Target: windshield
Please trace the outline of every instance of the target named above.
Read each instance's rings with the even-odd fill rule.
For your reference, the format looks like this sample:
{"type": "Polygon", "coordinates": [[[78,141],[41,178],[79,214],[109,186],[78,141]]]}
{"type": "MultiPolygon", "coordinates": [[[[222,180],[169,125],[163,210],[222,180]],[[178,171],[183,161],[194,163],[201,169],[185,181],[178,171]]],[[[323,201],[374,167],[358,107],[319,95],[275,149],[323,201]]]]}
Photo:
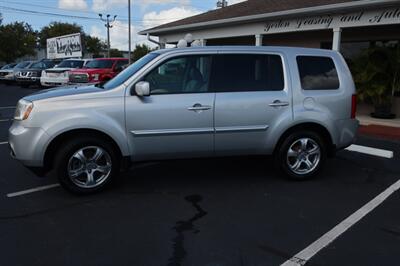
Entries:
{"type": "Polygon", "coordinates": [[[84,62],[81,60],[65,60],[61,62],[57,67],[58,68],[82,68],[84,62]]]}
{"type": "Polygon", "coordinates": [[[155,58],[159,56],[159,54],[157,53],[150,53],[133,63],[114,78],[109,81],[102,86],[106,89],[111,89],[116,87],[120,85],[132,76],[144,66],[155,58]]]}
{"type": "Polygon", "coordinates": [[[27,67],[30,63],[31,62],[22,62],[18,64],[17,64],[15,68],[23,68],[27,67]]]}
{"type": "Polygon", "coordinates": [[[103,68],[112,68],[113,64],[116,61],[112,60],[94,60],[90,62],[86,65],[86,68],[98,69],[103,68]]]}
{"type": "Polygon", "coordinates": [[[37,63],[33,63],[30,68],[44,68],[44,63],[42,62],[35,62],[37,63]]]}

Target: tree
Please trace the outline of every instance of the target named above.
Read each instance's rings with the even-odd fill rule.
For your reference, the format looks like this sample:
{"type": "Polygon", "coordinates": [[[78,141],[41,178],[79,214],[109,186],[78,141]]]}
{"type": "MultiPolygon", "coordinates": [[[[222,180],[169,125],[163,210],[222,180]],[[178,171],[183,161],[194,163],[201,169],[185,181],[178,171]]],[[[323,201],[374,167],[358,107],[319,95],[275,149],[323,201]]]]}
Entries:
{"type": "Polygon", "coordinates": [[[21,22],[15,22],[10,24],[4,25],[0,25],[0,34],[1,38],[0,47],[0,61],[4,61],[8,63],[12,62],[18,58],[28,55],[35,55],[36,39],[36,35],[32,28],[29,24],[21,22]]]}
{"type": "Polygon", "coordinates": [[[112,49],[114,48],[110,49],[110,57],[123,57],[123,55],[122,51],[121,51],[117,49],[112,49]]]}
{"type": "Polygon", "coordinates": [[[152,49],[148,46],[146,44],[142,44],[140,45],[136,45],[134,50],[132,54],[132,61],[134,62],[136,61],[145,55],[152,51],[152,49]]]}
{"type": "Polygon", "coordinates": [[[85,51],[92,54],[94,58],[101,57],[101,52],[103,52],[106,48],[107,46],[105,42],[96,37],[93,37],[88,35],[84,35],[83,40],[85,51]]]}
{"type": "Polygon", "coordinates": [[[81,33],[83,37],[84,35],[83,27],[75,23],[71,24],[72,23],[56,22],[52,22],[47,26],[43,27],[39,33],[40,41],[40,43],[42,47],[46,47],[47,43],[47,39],[59,36],[71,34],[76,33],[81,33]]]}

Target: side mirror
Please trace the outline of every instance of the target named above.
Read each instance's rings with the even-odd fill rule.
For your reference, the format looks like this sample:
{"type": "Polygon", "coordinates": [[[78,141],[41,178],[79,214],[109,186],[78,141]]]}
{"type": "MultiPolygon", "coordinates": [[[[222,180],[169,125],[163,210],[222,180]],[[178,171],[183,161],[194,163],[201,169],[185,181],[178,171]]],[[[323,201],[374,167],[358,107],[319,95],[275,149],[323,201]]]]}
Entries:
{"type": "Polygon", "coordinates": [[[122,66],[116,66],[114,69],[115,72],[121,72],[123,70],[122,66]]]}
{"type": "Polygon", "coordinates": [[[145,81],[139,81],[135,86],[135,91],[138,96],[149,96],[150,94],[150,86],[149,82],[145,81]]]}

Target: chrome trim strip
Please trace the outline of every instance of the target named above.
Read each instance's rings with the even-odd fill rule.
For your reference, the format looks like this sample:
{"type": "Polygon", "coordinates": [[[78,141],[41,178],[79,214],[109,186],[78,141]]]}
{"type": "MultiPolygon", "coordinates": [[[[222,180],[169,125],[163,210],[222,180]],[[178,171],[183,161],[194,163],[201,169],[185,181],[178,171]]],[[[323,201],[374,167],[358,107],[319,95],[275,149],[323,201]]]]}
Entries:
{"type": "Polygon", "coordinates": [[[234,126],[220,127],[216,127],[215,129],[216,133],[225,133],[234,132],[232,133],[239,132],[258,131],[265,131],[267,130],[269,126],[267,125],[257,125],[255,126],[234,126]]]}
{"type": "Polygon", "coordinates": [[[155,130],[143,130],[131,131],[131,133],[135,136],[133,137],[138,137],[159,136],[180,135],[201,134],[203,134],[214,133],[214,129],[212,128],[188,128],[184,129],[175,129],[155,130]]]}

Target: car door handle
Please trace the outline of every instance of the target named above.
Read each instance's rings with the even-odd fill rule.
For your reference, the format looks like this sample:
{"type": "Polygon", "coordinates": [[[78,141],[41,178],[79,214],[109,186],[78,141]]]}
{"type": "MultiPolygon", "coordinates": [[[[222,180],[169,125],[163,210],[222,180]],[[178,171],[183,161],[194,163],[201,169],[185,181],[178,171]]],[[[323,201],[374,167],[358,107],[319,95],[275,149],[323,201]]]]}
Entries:
{"type": "Polygon", "coordinates": [[[275,100],[275,101],[269,104],[269,106],[274,107],[281,107],[288,106],[289,104],[289,102],[282,102],[279,100],[275,100]]]}
{"type": "Polygon", "coordinates": [[[210,106],[198,104],[197,103],[192,106],[193,107],[186,108],[190,111],[202,111],[211,109],[212,107],[210,106]]]}

